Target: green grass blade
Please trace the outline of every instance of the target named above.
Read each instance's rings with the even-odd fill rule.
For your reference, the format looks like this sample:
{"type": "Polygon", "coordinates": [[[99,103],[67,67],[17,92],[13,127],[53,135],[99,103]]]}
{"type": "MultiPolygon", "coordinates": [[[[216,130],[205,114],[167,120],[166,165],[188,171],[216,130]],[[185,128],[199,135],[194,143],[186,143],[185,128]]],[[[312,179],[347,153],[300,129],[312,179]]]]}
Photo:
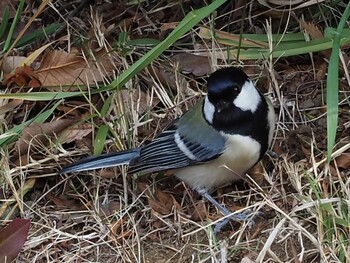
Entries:
{"type": "Polygon", "coordinates": [[[24,93],[4,94],[0,94],[0,99],[19,99],[33,101],[47,101],[55,99],[61,99],[71,97],[78,96],[83,94],[83,92],[32,92],[28,93],[24,93]]]}
{"type": "MultiPolygon", "coordinates": [[[[93,94],[120,88],[124,85],[133,77],[148,65],[168,48],[202,20],[209,15],[228,0],[216,0],[208,6],[192,11],[187,15],[169,35],[168,37],[148,52],[140,59],[132,65],[108,86],[89,92],[93,94]]],[[[48,100],[66,98],[82,95],[81,92],[33,92],[29,94],[25,93],[11,94],[0,94],[0,98],[14,98],[28,100],[48,100]]]]}
{"type": "Polygon", "coordinates": [[[338,105],[339,97],[338,93],[339,87],[339,51],[341,43],[341,39],[343,31],[343,29],[350,14],[350,3],[348,3],[346,8],[343,14],[337,29],[334,33],[333,38],[333,44],[331,56],[329,61],[329,65],[327,77],[327,88],[326,86],[327,93],[326,97],[327,105],[327,157],[329,163],[331,160],[331,156],[335,142],[338,123],[338,105]]]}
{"type": "Polygon", "coordinates": [[[104,103],[100,111],[100,113],[99,113],[101,117],[105,117],[107,114],[112,102],[113,96],[108,96],[108,97],[104,103]]]}
{"type": "MultiPolygon", "coordinates": [[[[285,57],[298,55],[330,49],[333,47],[333,40],[325,36],[324,38],[313,40],[307,42],[303,41],[293,42],[283,42],[278,45],[272,52],[272,57],[276,58],[281,57],[285,57]]],[[[253,49],[240,49],[240,59],[246,60],[253,59],[263,59],[270,56],[271,54],[270,50],[261,48],[257,48],[253,49]]],[[[350,35],[348,31],[347,34],[343,34],[340,39],[340,46],[345,46],[350,44],[350,35]]],[[[230,50],[230,57],[237,57],[237,50],[230,50]]]]}
{"type": "Polygon", "coordinates": [[[6,30],[9,20],[9,6],[7,5],[4,10],[3,12],[4,12],[2,20],[0,27],[0,39],[2,38],[6,30]]]}
{"type": "Polygon", "coordinates": [[[10,29],[4,45],[3,52],[7,52],[11,45],[12,38],[15,31],[15,29],[20,19],[23,9],[25,1],[26,0],[21,0],[18,7],[10,29]]]}
{"type": "Polygon", "coordinates": [[[108,134],[109,128],[109,126],[107,125],[101,125],[99,128],[94,141],[94,155],[100,155],[103,151],[106,139],[108,134]]]}
{"type": "Polygon", "coordinates": [[[148,38],[139,38],[141,39],[136,39],[130,40],[125,43],[125,46],[155,46],[161,43],[160,42],[160,41],[156,39],[148,38]]]}
{"type": "Polygon", "coordinates": [[[42,28],[40,28],[36,30],[31,33],[24,36],[16,43],[15,47],[17,48],[25,45],[37,39],[42,39],[56,32],[63,24],[55,23],[42,28]]]}
{"type": "Polygon", "coordinates": [[[13,128],[0,135],[0,147],[3,147],[8,144],[16,140],[20,135],[24,128],[34,122],[37,123],[42,123],[46,121],[53,113],[56,108],[63,102],[59,100],[49,109],[39,114],[34,118],[30,120],[24,122],[19,125],[14,126],[13,128]]]}
{"type": "Polygon", "coordinates": [[[190,12],[178,25],[169,35],[165,40],[160,43],[155,47],[148,52],[140,59],[129,68],[125,71],[115,80],[108,86],[103,90],[108,90],[117,89],[122,86],[126,84],[130,79],[142,70],[180,38],[196,25],[202,20],[214,11],[224,3],[227,1],[225,0],[217,0],[209,5],[196,10],[190,12]]]}

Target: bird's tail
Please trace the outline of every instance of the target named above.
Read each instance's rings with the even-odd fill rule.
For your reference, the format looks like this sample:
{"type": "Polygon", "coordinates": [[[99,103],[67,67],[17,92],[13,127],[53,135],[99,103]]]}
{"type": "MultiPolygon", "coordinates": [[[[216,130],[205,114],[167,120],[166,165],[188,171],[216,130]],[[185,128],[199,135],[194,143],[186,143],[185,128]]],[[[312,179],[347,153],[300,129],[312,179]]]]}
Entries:
{"type": "Polygon", "coordinates": [[[131,160],[139,156],[140,152],[140,148],[139,148],[118,152],[100,155],[101,156],[94,156],[86,158],[78,162],[64,168],[59,172],[61,174],[82,171],[97,169],[117,166],[122,165],[128,165],[131,160]]]}

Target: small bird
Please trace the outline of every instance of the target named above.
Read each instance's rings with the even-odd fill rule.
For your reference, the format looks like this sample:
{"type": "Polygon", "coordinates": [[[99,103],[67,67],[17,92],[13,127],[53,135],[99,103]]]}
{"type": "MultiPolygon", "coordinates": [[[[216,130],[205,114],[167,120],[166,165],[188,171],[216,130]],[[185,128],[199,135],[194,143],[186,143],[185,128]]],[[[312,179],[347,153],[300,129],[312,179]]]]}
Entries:
{"type": "Polygon", "coordinates": [[[141,147],[119,152],[111,153],[84,159],[61,170],[61,174],[124,165],[128,165],[128,173],[148,173],[166,170],[172,170],[176,176],[197,191],[220,210],[225,216],[232,215],[225,220],[216,225],[214,231],[218,232],[231,219],[238,221],[244,220],[249,216],[245,213],[233,214],[219,203],[209,194],[211,190],[242,178],[245,172],[254,166],[264,155],[270,146],[272,141],[275,123],[274,109],[269,99],[259,92],[249,78],[241,69],[234,67],[228,67],[217,70],[209,76],[207,83],[207,95],[191,109],[176,120],[148,145],[141,147]]]}

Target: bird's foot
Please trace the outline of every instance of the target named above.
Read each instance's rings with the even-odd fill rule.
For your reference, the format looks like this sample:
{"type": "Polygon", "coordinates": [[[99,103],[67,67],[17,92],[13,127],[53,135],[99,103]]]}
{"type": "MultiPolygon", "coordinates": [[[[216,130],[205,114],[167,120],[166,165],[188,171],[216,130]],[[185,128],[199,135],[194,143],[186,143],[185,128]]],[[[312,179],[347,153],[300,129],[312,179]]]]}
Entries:
{"type": "Polygon", "coordinates": [[[270,157],[274,159],[278,159],[279,157],[279,155],[275,152],[272,150],[267,150],[267,152],[266,152],[270,157]]]}
{"type": "Polygon", "coordinates": [[[222,228],[226,226],[231,220],[238,222],[246,222],[254,217],[254,215],[256,215],[257,214],[253,212],[249,209],[248,209],[243,212],[234,214],[232,216],[232,212],[228,212],[230,213],[224,216],[229,216],[227,217],[219,222],[220,223],[215,224],[214,231],[215,234],[217,234],[221,232],[222,228]]]}
{"type": "Polygon", "coordinates": [[[224,226],[226,226],[229,222],[231,220],[238,222],[245,222],[251,219],[256,213],[252,212],[251,210],[247,210],[243,212],[234,214],[231,211],[224,207],[207,192],[207,190],[202,188],[197,190],[202,196],[203,197],[213,204],[224,216],[228,216],[220,222],[215,225],[214,232],[216,234],[218,234],[224,226]]]}

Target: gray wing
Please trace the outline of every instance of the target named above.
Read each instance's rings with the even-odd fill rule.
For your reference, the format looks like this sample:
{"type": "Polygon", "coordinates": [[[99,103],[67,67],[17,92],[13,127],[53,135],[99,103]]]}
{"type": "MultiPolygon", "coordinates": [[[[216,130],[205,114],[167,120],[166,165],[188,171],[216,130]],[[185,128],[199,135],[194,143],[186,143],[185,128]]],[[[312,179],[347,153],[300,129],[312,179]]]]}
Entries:
{"type": "Polygon", "coordinates": [[[198,103],[194,108],[175,121],[173,125],[167,129],[148,145],[141,149],[139,157],[133,159],[129,165],[129,173],[142,172],[152,172],[179,168],[209,161],[221,155],[225,147],[226,141],[224,137],[205,121],[202,115],[202,103],[198,103]]]}

